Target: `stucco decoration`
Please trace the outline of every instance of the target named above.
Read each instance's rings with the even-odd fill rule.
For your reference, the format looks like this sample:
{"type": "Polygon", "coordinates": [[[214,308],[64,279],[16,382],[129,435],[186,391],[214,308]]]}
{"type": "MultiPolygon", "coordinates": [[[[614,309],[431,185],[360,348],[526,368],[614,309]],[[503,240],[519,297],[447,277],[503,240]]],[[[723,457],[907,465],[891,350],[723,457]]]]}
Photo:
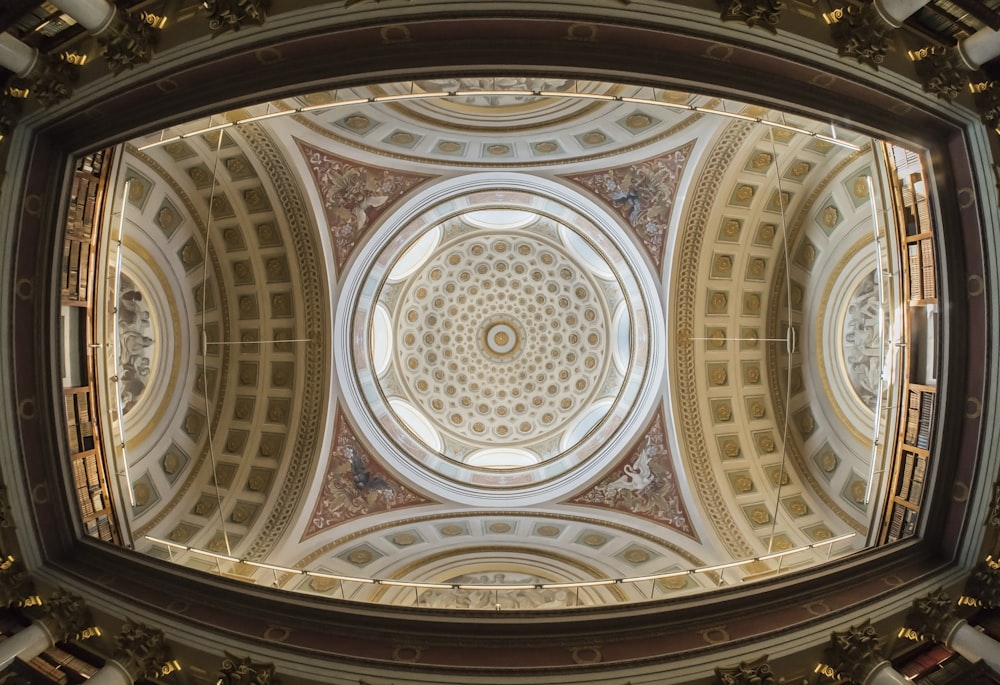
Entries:
{"type": "Polygon", "coordinates": [[[515,610],[528,609],[560,609],[577,605],[577,596],[569,589],[554,588],[506,590],[502,592],[496,592],[486,588],[491,585],[538,585],[552,582],[551,580],[531,574],[512,572],[500,572],[489,574],[474,574],[458,576],[447,581],[454,584],[483,586],[483,589],[431,589],[423,591],[419,596],[418,607],[443,608],[515,610]]]}
{"type": "Polygon", "coordinates": [[[335,421],[333,450],[324,477],[324,483],[302,539],[307,539],[329,528],[352,519],[403,507],[427,503],[428,501],[405,487],[373,458],[358,439],[343,413],[338,408],[335,421]]]}
{"type": "Polygon", "coordinates": [[[595,487],[570,501],[575,503],[615,509],[648,519],[673,529],[695,540],[699,539],[692,525],[683,500],[667,443],[663,410],[661,406],[657,411],[642,438],[627,456],[623,459],[595,487]]]}
{"type": "Polygon", "coordinates": [[[122,412],[126,415],[135,407],[146,388],[149,381],[152,368],[153,339],[151,316],[148,302],[134,282],[124,274],[121,276],[119,302],[117,310],[119,346],[119,379],[121,386],[122,412]]]}
{"type": "Polygon", "coordinates": [[[860,400],[870,409],[874,410],[876,406],[876,398],[880,389],[879,379],[883,362],[880,340],[878,286],[874,271],[863,279],[850,297],[843,328],[843,349],[846,371],[852,388],[860,400]]]}
{"type": "Polygon", "coordinates": [[[675,195],[681,178],[694,146],[694,140],[664,154],[641,162],[600,171],[566,177],[591,191],[612,208],[634,231],[658,271],[662,266],[666,237],[675,195]]]}
{"type": "Polygon", "coordinates": [[[300,141],[296,141],[307,163],[322,200],[326,220],[333,239],[334,256],[338,273],[342,271],[353,250],[365,234],[376,222],[378,218],[402,196],[432,176],[405,173],[349,161],[308,145],[300,141]]]}

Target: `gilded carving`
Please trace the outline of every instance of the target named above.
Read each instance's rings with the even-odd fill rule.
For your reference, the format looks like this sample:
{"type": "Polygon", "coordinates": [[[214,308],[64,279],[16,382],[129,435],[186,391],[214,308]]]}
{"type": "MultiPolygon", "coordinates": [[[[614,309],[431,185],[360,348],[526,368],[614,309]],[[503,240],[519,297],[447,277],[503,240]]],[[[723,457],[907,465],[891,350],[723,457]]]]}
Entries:
{"type": "Polygon", "coordinates": [[[971,86],[976,107],[980,114],[983,123],[1000,134],[1000,89],[996,81],[974,83],[971,86]]]}
{"type": "Polygon", "coordinates": [[[720,19],[724,21],[742,21],[749,27],[761,26],[772,33],[776,33],[776,28],[779,22],[782,3],[778,0],[719,0],[718,4],[721,10],[720,19]]]}
{"type": "Polygon", "coordinates": [[[752,661],[739,663],[736,667],[730,668],[715,667],[718,685],[774,685],[776,681],[767,656],[765,655],[752,661]]]}
{"type": "Polygon", "coordinates": [[[149,62],[153,55],[153,47],[157,41],[158,35],[156,25],[161,18],[150,13],[143,12],[136,16],[124,11],[118,11],[108,27],[97,35],[97,40],[103,49],[102,54],[110,71],[116,76],[126,69],[132,69],[136,64],[149,62]]]}
{"type": "Polygon", "coordinates": [[[827,662],[839,678],[856,683],[863,683],[874,668],[884,660],[881,641],[869,619],[857,626],[850,626],[846,631],[834,631],[831,636],[831,643],[826,652],[827,662]]]}
{"type": "Polygon", "coordinates": [[[127,621],[114,639],[115,647],[112,656],[135,680],[144,679],[155,679],[160,673],[164,665],[169,664],[168,646],[163,632],[154,628],[150,628],[143,624],[127,621]]]}
{"type": "Polygon", "coordinates": [[[924,639],[940,642],[945,642],[951,632],[961,620],[955,613],[956,605],[942,588],[938,588],[914,600],[911,611],[908,615],[906,621],[906,627],[915,631],[924,639]]]}
{"type": "Polygon", "coordinates": [[[280,680],[274,677],[275,668],[274,664],[254,662],[250,656],[238,657],[226,651],[225,656],[219,669],[217,685],[280,685],[280,680]]]}
{"type": "Polygon", "coordinates": [[[918,75],[922,82],[924,90],[948,101],[954,100],[968,86],[970,72],[957,47],[926,47],[909,53],[918,75]]]}
{"type": "Polygon", "coordinates": [[[831,35],[841,57],[853,57],[860,63],[866,63],[877,69],[883,61],[889,45],[889,36],[894,27],[885,21],[873,2],[865,2],[859,5],[850,4],[826,14],[824,18],[830,26],[831,35]]]}
{"type": "Polygon", "coordinates": [[[215,36],[230,30],[237,31],[242,27],[249,24],[263,25],[267,17],[266,13],[270,4],[269,0],[207,0],[202,4],[207,15],[209,27],[215,36]]]}

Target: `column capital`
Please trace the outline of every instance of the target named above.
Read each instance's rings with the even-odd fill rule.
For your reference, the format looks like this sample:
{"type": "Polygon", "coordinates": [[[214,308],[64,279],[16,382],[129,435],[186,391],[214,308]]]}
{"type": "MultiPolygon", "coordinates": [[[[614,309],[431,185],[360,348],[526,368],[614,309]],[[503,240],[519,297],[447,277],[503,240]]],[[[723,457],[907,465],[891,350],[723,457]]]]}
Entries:
{"type": "Polygon", "coordinates": [[[219,679],[217,685],[280,685],[280,680],[274,677],[275,667],[272,663],[258,663],[253,661],[249,656],[239,657],[225,651],[225,656],[218,672],[219,679]]]}
{"type": "Polygon", "coordinates": [[[887,21],[874,2],[867,2],[860,5],[849,4],[841,8],[823,14],[824,20],[830,25],[831,37],[836,45],[840,56],[855,58],[860,63],[866,63],[876,69],[883,62],[889,46],[889,36],[896,27],[887,21]]]}
{"type": "Polygon", "coordinates": [[[55,591],[38,606],[33,608],[32,612],[43,624],[55,641],[60,641],[69,639],[79,634],[91,626],[92,622],[86,603],[82,598],[60,588],[55,591]]]}
{"type": "Polygon", "coordinates": [[[844,631],[836,631],[831,634],[831,643],[827,650],[827,660],[840,679],[847,679],[854,683],[864,683],[869,674],[880,664],[885,661],[882,650],[881,640],[869,619],[861,624],[851,627],[844,631]]]}
{"type": "Polygon", "coordinates": [[[249,24],[263,25],[267,18],[266,12],[270,4],[269,0],[206,0],[203,4],[208,17],[209,27],[215,36],[230,30],[237,31],[243,26],[249,24]]]}
{"type": "Polygon", "coordinates": [[[149,62],[153,55],[153,48],[158,38],[157,23],[160,18],[147,12],[134,15],[119,9],[106,28],[94,35],[103,49],[102,53],[110,71],[116,76],[126,69],[132,69],[136,64],[149,62]]]}
{"type": "Polygon", "coordinates": [[[20,561],[16,560],[10,556],[0,560],[0,605],[5,606],[18,605],[35,592],[33,580],[20,561]]]}
{"type": "Polygon", "coordinates": [[[959,604],[979,606],[986,608],[992,608],[1000,606],[1000,565],[991,556],[987,557],[977,565],[970,574],[966,582],[965,593],[959,600],[959,604]]]}
{"type": "Polygon", "coordinates": [[[159,675],[164,665],[170,663],[168,645],[163,632],[129,620],[123,626],[119,634],[114,637],[115,647],[112,657],[134,680],[145,679],[153,679],[159,675]]]}
{"type": "Polygon", "coordinates": [[[968,86],[970,72],[968,66],[957,47],[942,47],[925,47],[915,51],[910,51],[909,55],[914,64],[918,76],[922,82],[924,90],[948,101],[953,100],[968,86]]]}
{"type": "MultiPolygon", "coordinates": [[[[982,123],[1000,134],[1000,82],[994,81],[971,83],[970,85],[977,109],[980,114],[982,123]]],[[[1000,526],[1000,484],[994,484],[993,497],[991,503],[987,520],[987,525],[995,527],[1000,526]]]]}
{"type": "Polygon", "coordinates": [[[768,655],[763,655],[755,660],[747,662],[741,662],[734,668],[727,668],[716,667],[715,671],[718,685],[774,685],[775,681],[774,674],[768,661],[768,655]]]}
{"type": "Polygon", "coordinates": [[[942,588],[938,588],[929,593],[914,600],[912,608],[906,619],[907,623],[906,627],[910,628],[918,633],[925,639],[944,643],[958,623],[962,621],[955,613],[956,605],[942,588]]]}
{"type": "Polygon", "coordinates": [[[775,34],[780,18],[781,0],[717,0],[721,12],[719,17],[723,21],[743,21],[750,28],[759,26],[775,34]]]}

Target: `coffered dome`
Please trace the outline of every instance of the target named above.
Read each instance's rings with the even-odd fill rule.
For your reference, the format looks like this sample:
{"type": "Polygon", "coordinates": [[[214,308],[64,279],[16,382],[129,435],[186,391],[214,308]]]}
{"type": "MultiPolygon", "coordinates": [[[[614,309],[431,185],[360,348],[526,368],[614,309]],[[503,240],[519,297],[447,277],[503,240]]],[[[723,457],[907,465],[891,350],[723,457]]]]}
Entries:
{"type": "Polygon", "coordinates": [[[343,311],[354,311],[352,365],[378,432],[370,435],[402,470],[430,486],[436,481],[468,503],[522,501],[523,496],[551,499],[558,491],[597,473],[629,439],[650,406],[648,387],[656,382],[651,368],[662,367],[662,345],[650,345],[662,336],[655,286],[635,266],[634,248],[626,258],[629,242],[613,220],[571,190],[554,186],[552,194],[526,190],[532,179],[511,174],[463,179],[461,187],[436,186],[429,191],[431,206],[415,206],[411,218],[388,222],[385,249],[367,251],[375,266],[359,260],[353,268],[364,274],[357,305],[341,304],[343,311]],[[587,206],[602,217],[599,223],[573,207],[587,206]]]}

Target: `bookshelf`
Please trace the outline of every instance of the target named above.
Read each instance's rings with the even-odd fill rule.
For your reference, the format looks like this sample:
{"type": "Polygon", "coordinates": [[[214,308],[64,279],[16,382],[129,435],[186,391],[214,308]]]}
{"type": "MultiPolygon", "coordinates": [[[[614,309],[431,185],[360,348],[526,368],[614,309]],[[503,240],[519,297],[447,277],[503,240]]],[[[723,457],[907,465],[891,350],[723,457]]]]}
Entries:
{"type": "Polygon", "coordinates": [[[932,642],[923,644],[915,651],[908,654],[902,659],[897,660],[894,666],[904,677],[920,685],[1000,685],[1000,677],[981,661],[971,662],[942,644],[932,642]]]}
{"type": "Polygon", "coordinates": [[[100,667],[83,657],[80,652],[71,645],[64,643],[50,647],[37,656],[27,660],[17,657],[8,668],[8,673],[15,673],[24,677],[30,682],[45,685],[80,685],[96,675],[100,667]]]}
{"type": "Polygon", "coordinates": [[[78,159],[73,175],[69,204],[66,217],[61,281],[62,301],[63,305],[84,307],[88,305],[91,296],[96,248],[96,239],[95,221],[99,221],[105,196],[109,152],[99,151],[78,159]]]}
{"type": "Polygon", "coordinates": [[[69,374],[63,392],[69,454],[70,486],[76,499],[84,531],[89,536],[110,542],[120,543],[111,493],[109,473],[100,438],[92,343],[95,307],[100,306],[93,301],[93,288],[96,276],[96,250],[107,193],[111,151],[105,150],[89,154],[77,160],[71,180],[70,198],[66,213],[62,270],[61,296],[63,308],[70,308],[64,318],[80,315],[79,340],[66,340],[68,348],[80,348],[81,368],[69,374]]]}
{"type": "Polygon", "coordinates": [[[936,411],[936,355],[938,282],[936,268],[934,226],[924,183],[925,174],[920,154],[887,143],[884,149],[889,175],[889,186],[895,212],[906,307],[904,314],[904,367],[906,372],[899,399],[899,427],[890,470],[889,490],[880,533],[880,543],[894,542],[916,534],[922,501],[925,495],[936,411]]]}

